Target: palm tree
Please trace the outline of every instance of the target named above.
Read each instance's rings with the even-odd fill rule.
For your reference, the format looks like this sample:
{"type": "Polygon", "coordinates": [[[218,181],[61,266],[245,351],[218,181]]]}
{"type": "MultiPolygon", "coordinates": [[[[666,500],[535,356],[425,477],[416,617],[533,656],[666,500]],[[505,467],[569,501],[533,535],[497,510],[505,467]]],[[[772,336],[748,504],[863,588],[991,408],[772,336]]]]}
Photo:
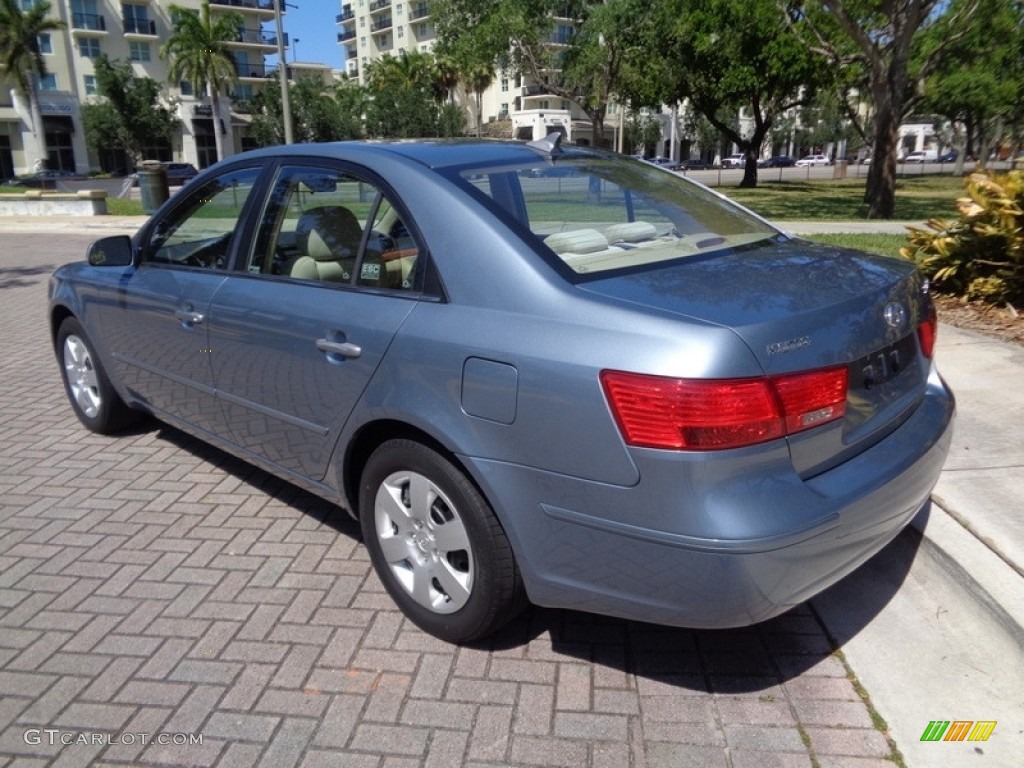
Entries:
{"type": "Polygon", "coordinates": [[[0,77],[12,81],[18,93],[25,99],[29,106],[32,133],[35,140],[34,158],[26,146],[25,153],[30,168],[46,160],[47,154],[38,97],[38,81],[47,74],[45,62],[40,50],[38,39],[40,34],[61,29],[65,26],[62,21],[46,18],[52,9],[48,2],[37,2],[24,12],[18,0],[0,0],[0,77]]]}
{"type": "Polygon", "coordinates": [[[237,40],[245,21],[239,13],[232,11],[211,18],[209,1],[204,0],[197,15],[194,10],[174,5],[169,6],[174,25],[171,35],[160,50],[160,56],[169,62],[168,79],[173,85],[186,79],[198,93],[205,90],[210,101],[214,120],[214,129],[217,160],[224,159],[223,126],[220,120],[220,91],[238,79],[236,63],[225,44],[237,40]]]}
{"type": "Polygon", "coordinates": [[[475,112],[476,134],[478,138],[482,135],[482,98],[484,93],[494,80],[495,66],[492,61],[479,60],[466,65],[462,73],[462,79],[467,88],[475,96],[475,112]]]}

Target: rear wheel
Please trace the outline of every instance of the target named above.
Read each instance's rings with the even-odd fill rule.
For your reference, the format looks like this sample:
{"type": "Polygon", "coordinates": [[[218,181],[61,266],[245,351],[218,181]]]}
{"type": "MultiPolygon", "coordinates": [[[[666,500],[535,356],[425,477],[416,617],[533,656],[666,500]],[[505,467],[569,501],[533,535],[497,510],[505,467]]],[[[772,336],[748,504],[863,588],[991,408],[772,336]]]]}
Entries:
{"type": "Polygon", "coordinates": [[[137,414],[124,403],[113,388],[80,322],[75,317],[68,317],[60,326],[57,338],[57,351],[66,392],[77,417],[89,430],[103,434],[110,434],[126,426],[136,418],[137,414]]]}
{"type": "Polygon", "coordinates": [[[403,439],[386,442],[373,452],[363,472],[360,491],[360,517],[364,539],[377,574],[403,613],[424,630],[451,643],[468,642],[488,635],[513,618],[525,604],[525,595],[509,541],[488,503],[465,475],[447,459],[418,442],[403,439]]]}

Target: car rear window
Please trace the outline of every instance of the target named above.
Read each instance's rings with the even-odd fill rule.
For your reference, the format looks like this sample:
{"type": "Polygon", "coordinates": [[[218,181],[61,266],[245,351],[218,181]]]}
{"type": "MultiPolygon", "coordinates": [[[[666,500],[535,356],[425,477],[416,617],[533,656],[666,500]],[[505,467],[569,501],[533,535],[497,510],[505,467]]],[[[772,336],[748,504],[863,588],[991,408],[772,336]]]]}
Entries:
{"type": "Polygon", "coordinates": [[[615,156],[584,156],[537,163],[528,167],[460,169],[458,180],[519,231],[527,230],[537,246],[550,252],[581,276],[705,254],[778,237],[779,231],[712,191],[649,164],[615,156]]]}

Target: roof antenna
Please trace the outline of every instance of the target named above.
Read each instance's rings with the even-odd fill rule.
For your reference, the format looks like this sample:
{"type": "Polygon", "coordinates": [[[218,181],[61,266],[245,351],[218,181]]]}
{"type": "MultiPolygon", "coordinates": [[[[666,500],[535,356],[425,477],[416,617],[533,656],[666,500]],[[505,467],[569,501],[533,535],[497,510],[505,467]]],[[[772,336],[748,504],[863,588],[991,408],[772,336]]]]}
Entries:
{"type": "Polygon", "coordinates": [[[539,151],[546,155],[551,156],[560,152],[560,144],[563,136],[562,132],[556,131],[547,134],[544,138],[528,142],[526,146],[539,151]]]}

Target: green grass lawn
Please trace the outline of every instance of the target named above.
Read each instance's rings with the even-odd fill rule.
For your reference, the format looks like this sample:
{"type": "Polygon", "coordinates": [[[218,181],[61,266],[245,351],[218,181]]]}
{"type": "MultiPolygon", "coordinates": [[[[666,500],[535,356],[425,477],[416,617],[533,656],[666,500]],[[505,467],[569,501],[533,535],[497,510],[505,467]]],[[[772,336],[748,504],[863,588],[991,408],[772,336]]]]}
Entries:
{"type": "Polygon", "coordinates": [[[820,234],[807,236],[807,239],[824,244],[855,249],[888,256],[898,257],[900,248],[906,244],[908,238],[904,235],[894,234],[864,234],[839,233],[835,234],[820,234]]]}
{"type": "MultiPolygon", "coordinates": [[[[863,199],[866,180],[862,178],[837,181],[788,181],[760,183],[757,188],[722,187],[718,190],[770,220],[845,220],[866,218],[868,206],[863,199]]],[[[963,195],[963,178],[954,176],[943,175],[902,178],[897,182],[895,220],[926,220],[932,218],[952,218],[956,217],[955,200],[963,195]]]]}

